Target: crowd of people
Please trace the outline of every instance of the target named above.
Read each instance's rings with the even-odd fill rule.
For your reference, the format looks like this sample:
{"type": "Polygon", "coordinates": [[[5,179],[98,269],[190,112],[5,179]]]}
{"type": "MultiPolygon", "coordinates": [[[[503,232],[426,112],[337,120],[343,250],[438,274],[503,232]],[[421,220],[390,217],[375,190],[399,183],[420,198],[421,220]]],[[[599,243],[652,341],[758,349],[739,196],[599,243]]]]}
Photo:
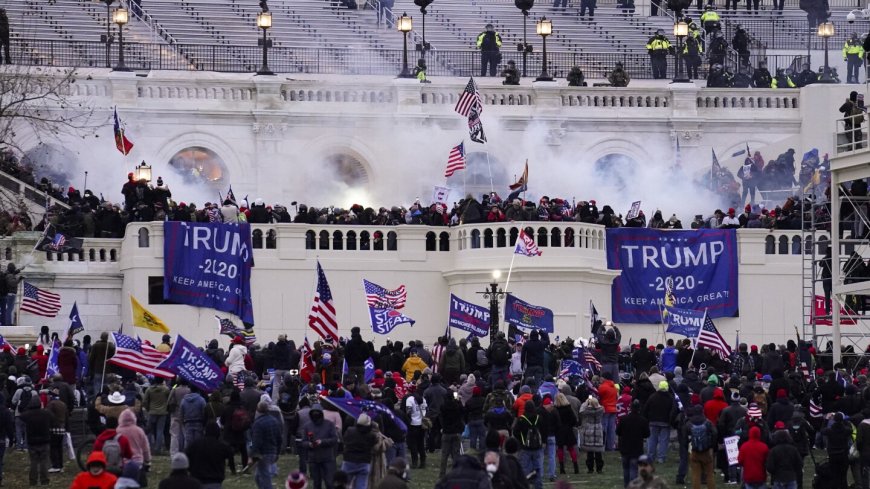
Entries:
{"type": "MultiPolygon", "coordinates": [[[[225,350],[216,338],[203,351],[223,369],[227,380],[217,391],[203,392],[186,382],[134,372],[105,362],[116,354],[106,332],[95,342],[67,339],[58,355],[58,372],[47,376],[50,336],[46,326],[30,351],[4,344],[0,359],[0,438],[9,438],[12,447],[30,454],[30,485],[47,484],[52,474],[71,468],[64,458],[64,440],[73,409],[84,409],[95,440],[84,470],[73,481],[71,489],[146,487],[152,457],[168,455],[172,473],[158,487],[219,488],[228,473],[252,473],[257,489],[272,489],[275,477],[287,488],[407,488],[415,470],[438,467],[437,489],[537,488],[570,472],[593,484],[606,472],[621,473],[626,488],[668,487],[655,473],[655,464],[676,464],[675,485],[715,487],[715,478],[749,487],[802,488],[806,458],[816,449],[816,473],[826,489],[847,489],[848,474],[860,488],[870,474],[870,385],[867,380],[869,352],[833,365],[830,342],[824,352],[799,338],[780,345],[734,345],[733,355],[691,344],[690,340],[626,344],[618,326],[599,320],[590,340],[552,340],[545,331],[509,338],[498,332],[493,339],[440,337],[433,344],[388,342],[378,348],[353,327],[349,338],[318,340],[309,352],[284,335],[262,347],[235,336],[225,350]],[[277,458],[294,455],[291,474],[277,474],[277,458]],[[725,443],[737,439],[739,462],[729,464],[725,443]],[[618,452],[622,467],[606,467],[604,452],[618,452]],[[339,405],[355,399],[362,410],[352,416],[339,405]]],[[[168,334],[155,349],[167,353],[172,347],[168,334]]]]}

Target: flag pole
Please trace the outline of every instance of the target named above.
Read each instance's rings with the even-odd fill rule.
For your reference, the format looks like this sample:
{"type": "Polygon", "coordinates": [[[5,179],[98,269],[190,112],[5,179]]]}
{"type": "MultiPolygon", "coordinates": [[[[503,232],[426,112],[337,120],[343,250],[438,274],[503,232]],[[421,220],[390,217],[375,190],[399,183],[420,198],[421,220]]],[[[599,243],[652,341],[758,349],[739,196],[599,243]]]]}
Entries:
{"type": "Polygon", "coordinates": [[[694,357],[697,351],[698,347],[697,343],[703,328],[703,324],[706,322],[707,316],[707,308],[705,308],[705,314],[703,318],[702,325],[699,329],[698,333],[695,339],[693,351],[691,358],[690,356],[689,368],[691,368],[694,357]]]}
{"type": "Polygon", "coordinates": [[[493,179],[492,175],[490,159],[489,153],[487,150],[486,154],[488,170],[490,179],[491,187],[491,193],[495,192],[494,191],[493,179]]]}
{"type": "Polygon", "coordinates": [[[517,239],[514,246],[511,260],[508,272],[504,289],[504,293],[507,294],[511,276],[513,266],[516,255],[515,248],[516,250],[516,245],[519,239],[519,233],[517,239]]]}

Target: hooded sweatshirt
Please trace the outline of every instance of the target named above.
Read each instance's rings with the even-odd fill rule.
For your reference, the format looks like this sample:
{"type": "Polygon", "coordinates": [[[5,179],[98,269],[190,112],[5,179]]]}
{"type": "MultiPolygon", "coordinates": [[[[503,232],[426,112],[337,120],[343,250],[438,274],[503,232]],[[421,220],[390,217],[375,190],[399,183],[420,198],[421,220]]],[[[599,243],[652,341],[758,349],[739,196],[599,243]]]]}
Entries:
{"type": "Polygon", "coordinates": [[[738,462],[743,468],[743,472],[744,482],[751,484],[760,484],[766,481],[767,475],[765,470],[769,449],[765,443],[761,441],[761,430],[757,427],[751,427],[749,433],[749,440],[740,447],[738,457],[738,462]]]}
{"type": "Polygon", "coordinates": [[[126,438],[130,446],[132,453],[131,461],[132,460],[140,464],[150,464],[151,460],[150,444],[148,438],[143,429],[136,425],[136,416],[131,410],[127,409],[121,413],[118,419],[119,425],[116,432],[126,438]]]}
{"type": "Polygon", "coordinates": [[[723,390],[718,387],[714,389],[713,398],[704,404],[704,414],[710,422],[714,424],[714,426],[718,425],[718,420],[720,413],[729,405],[725,402],[723,390]]]}
{"type": "MultiPolygon", "coordinates": [[[[113,489],[117,480],[117,477],[105,470],[99,476],[93,476],[90,472],[86,470],[77,475],[70,486],[70,489],[113,489]]],[[[89,466],[96,463],[101,463],[104,467],[106,464],[106,459],[102,452],[98,451],[94,451],[89,455],[86,466],[89,466]]]]}

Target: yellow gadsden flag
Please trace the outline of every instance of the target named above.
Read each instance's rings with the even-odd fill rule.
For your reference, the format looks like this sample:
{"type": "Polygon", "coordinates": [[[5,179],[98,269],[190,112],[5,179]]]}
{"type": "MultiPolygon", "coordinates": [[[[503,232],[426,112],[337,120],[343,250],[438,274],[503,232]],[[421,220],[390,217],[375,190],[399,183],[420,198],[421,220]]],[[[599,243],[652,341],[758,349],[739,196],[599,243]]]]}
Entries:
{"type": "Polygon", "coordinates": [[[147,310],[131,295],[130,295],[132,310],[132,322],[134,326],[145,328],[156,332],[169,333],[169,329],[163,321],[147,310]]]}

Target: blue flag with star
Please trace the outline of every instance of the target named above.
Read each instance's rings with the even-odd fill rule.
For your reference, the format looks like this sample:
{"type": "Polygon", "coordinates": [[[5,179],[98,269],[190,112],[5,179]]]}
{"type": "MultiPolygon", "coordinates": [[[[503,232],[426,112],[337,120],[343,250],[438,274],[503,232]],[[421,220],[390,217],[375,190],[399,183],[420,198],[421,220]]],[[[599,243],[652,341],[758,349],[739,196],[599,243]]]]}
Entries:
{"type": "Polygon", "coordinates": [[[68,337],[70,338],[74,335],[83,331],[84,330],[84,326],[79,314],[77,307],[77,302],[75,302],[71,310],[69,317],[70,323],[68,331],[68,337]]]}
{"type": "Polygon", "coordinates": [[[607,268],[620,273],[611,285],[613,322],[630,323],[659,323],[663,320],[660,307],[664,305],[665,290],[670,286],[678,308],[706,311],[711,318],[734,317],[738,315],[738,249],[735,229],[707,229],[683,231],[639,228],[606,229],[607,268]]]}

